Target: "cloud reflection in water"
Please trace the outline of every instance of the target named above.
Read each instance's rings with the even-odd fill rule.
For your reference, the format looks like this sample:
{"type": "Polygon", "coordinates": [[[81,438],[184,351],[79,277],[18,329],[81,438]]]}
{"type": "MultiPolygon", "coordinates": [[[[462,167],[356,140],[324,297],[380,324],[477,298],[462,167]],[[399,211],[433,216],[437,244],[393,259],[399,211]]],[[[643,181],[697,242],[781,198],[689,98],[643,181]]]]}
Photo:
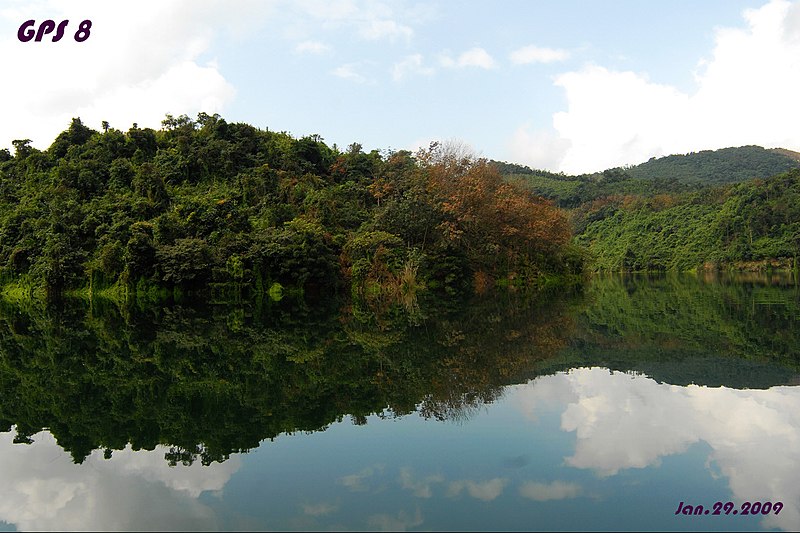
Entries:
{"type": "Polygon", "coordinates": [[[762,390],[739,390],[722,387],[714,388],[692,385],[686,387],[659,383],[649,378],[597,368],[581,369],[538,378],[528,386],[517,389],[513,399],[530,420],[536,420],[538,411],[544,408],[562,409],[561,430],[577,433],[574,453],[565,459],[567,465],[581,469],[590,469],[600,476],[613,476],[623,469],[657,466],[663,457],[684,452],[694,443],[704,440],[712,449],[707,464],[715,463],[726,478],[737,501],[781,501],[786,505],[781,514],[765,516],[761,526],[797,530],[800,526],[800,427],[800,387],[783,386],[762,390]]]}

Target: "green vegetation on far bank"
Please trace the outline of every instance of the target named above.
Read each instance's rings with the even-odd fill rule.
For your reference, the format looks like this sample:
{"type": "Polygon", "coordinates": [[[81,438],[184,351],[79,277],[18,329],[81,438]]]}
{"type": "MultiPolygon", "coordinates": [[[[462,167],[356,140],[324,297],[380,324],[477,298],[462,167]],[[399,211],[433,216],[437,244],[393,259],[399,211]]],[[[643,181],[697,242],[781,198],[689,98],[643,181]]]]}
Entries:
{"type": "Polygon", "coordinates": [[[800,166],[797,152],[746,146],[653,159],[638,166],[612,169],[590,175],[574,176],[537,171],[517,165],[493,163],[505,173],[506,179],[550,199],[571,212],[575,244],[587,251],[590,269],[613,271],[689,271],[699,269],[765,270],[772,269],[796,269],[800,246],[800,166]]]}
{"type": "Polygon", "coordinates": [[[619,196],[600,199],[576,211],[575,218],[578,231],[576,241],[590,250],[594,268],[604,270],[641,271],[668,270],[686,271],[701,268],[765,269],[774,268],[796,268],[800,247],[800,170],[794,170],[765,180],[752,180],[738,184],[709,188],[681,195],[658,195],[647,197],[619,196]]]}

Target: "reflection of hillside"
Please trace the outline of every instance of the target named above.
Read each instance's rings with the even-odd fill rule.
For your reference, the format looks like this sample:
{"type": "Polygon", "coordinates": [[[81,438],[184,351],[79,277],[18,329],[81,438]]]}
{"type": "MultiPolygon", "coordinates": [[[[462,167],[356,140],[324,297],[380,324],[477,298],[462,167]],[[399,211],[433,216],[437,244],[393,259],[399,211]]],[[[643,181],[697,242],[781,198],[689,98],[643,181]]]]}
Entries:
{"type": "Polygon", "coordinates": [[[51,309],[0,308],[0,431],[16,427],[16,442],[26,442],[43,428],[48,428],[78,462],[93,450],[150,449],[166,444],[168,462],[223,461],[232,453],[257,447],[261,440],[292,432],[320,430],[348,415],[357,424],[376,412],[388,417],[415,412],[434,419],[461,419],[502,395],[504,386],[561,370],[590,366],[643,373],[661,382],[751,388],[796,382],[800,367],[800,306],[797,289],[791,286],[666,277],[657,279],[605,278],[595,280],[582,297],[537,296],[536,301],[499,297],[451,305],[461,312],[423,304],[412,316],[398,307],[377,311],[353,305],[340,310],[311,309],[289,300],[265,308],[159,307],[120,310],[96,304],[89,309],[74,303],[51,309]]]}
{"type": "Polygon", "coordinates": [[[564,346],[571,326],[562,302],[553,300],[542,306],[520,301],[470,302],[465,313],[447,313],[412,326],[404,313],[394,310],[376,316],[317,312],[302,308],[237,309],[177,307],[119,311],[95,306],[89,310],[72,304],[49,310],[0,309],[0,431],[16,426],[16,442],[26,442],[43,428],[49,428],[58,441],[80,463],[93,449],[120,450],[130,443],[134,449],[151,449],[168,444],[167,461],[189,463],[198,459],[205,463],[225,460],[232,453],[257,447],[261,440],[292,432],[320,430],[348,415],[358,424],[372,413],[404,414],[417,410],[426,416],[442,419],[465,417],[474,407],[498,398],[504,385],[533,377],[532,362],[550,356],[564,346]]]}
{"type": "Polygon", "coordinates": [[[775,279],[762,278],[745,281],[715,277],[704,280],[687,276],[649,277],[598,277],[587,291],[586,307],[576,318],[576,330],[568,348],[558,357],[545,362],[540,371],[547,372],[587,365],[642,372],[664,382],[679,384],[693,383],[741,388],[763,388],[792,381],[800,370],[800,295],[797,288],[775,279]]]}

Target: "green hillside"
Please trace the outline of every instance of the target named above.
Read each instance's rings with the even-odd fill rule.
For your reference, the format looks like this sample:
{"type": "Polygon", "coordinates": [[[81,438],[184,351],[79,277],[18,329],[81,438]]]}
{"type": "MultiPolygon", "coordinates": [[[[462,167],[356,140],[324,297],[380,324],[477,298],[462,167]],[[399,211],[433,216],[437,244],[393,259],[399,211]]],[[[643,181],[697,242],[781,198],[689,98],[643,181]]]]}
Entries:
{"type": "Polygon", "coordinates": [[[614,195],[648,195],[681,193],[700,189],[705,186],[740,182],[756,178],[766,178],[800,167],[800,153],[785,149],[765,149],[756,145],[716,150],[708,150],[682,155],[672,155],[660,158],[654,158],[642,164],[574,176],[533,169],[529,167],[505,162],[492,162],[508,180],[517,183],[535,193],[552,200],[559,206],[575,208],[587,202],[614,195]]]}
{"type": "Polygon", "coordinates": [[[639,165],[577,176],[550,173],[507,163],[494,163],[507,179],[570,210],[576,243],[589,252],[592,268],[599,270],[632,271],[683,271],[711,265],[761,270],[769,265],[785,268],[795,265],[800,249],[800,170],[800,153],[784,149],[765,149],[755,145],[663,157],[639,165]]]}
{"type": "Polygon", "coordinates": [[[795,152],[780,149],[770,150],[757,146],[742,146],[742,147],[707,150],[681,155],[674,155],[658,158],[653,158],[647,162],[624,169],[632,178],[649,179],[673,179],[680,182],[708,184],[719,184],[743,181],[754,178],[765,178],[800,167],[800,160],[790,155],[800,156],[795,152]]]}
{"type": "Polygon", "coordinates": [[[700,267],[733,265],[738,268],[767,268],[768,263],[783,268],[795,266],[800,252],[800,170],[796,169],[764,180],[757,179],[735,184],[730,184],[679,195],[660,195],[644,197],[605,198],[585,205],[573,212],[577,232],[576,241],[587,248],[593,257],[594,268],[602,270],[642,271],[665,270],[689,270],[700,267]]]}

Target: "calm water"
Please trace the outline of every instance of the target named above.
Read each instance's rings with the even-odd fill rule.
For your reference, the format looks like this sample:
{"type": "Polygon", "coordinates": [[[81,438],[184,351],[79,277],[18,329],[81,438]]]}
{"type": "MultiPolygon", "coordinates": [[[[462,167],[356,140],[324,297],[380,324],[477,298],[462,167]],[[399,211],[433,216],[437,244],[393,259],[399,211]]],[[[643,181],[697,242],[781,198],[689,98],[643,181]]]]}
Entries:
{"type": "Polygon", "coordinates": [[[0,530],[83,529],[128,530],[308,529],[451,530],[800,530],[800,290],[788,280],[759,278],[730,280],[669,277],[598,279],[581,294],[552,295],[532,301],[512,297],[412,309],[349,307],[315,310],[293,302],[254,306],[146,306],[118,309],[110,305],[64,305],[52,309],[2,304],[0,323],[0,530]],[[680,502],[709,509],[717,502],[732,502],[738,512],[744,502],[783,502],[779,515],[674,515],[680,502]]]}

